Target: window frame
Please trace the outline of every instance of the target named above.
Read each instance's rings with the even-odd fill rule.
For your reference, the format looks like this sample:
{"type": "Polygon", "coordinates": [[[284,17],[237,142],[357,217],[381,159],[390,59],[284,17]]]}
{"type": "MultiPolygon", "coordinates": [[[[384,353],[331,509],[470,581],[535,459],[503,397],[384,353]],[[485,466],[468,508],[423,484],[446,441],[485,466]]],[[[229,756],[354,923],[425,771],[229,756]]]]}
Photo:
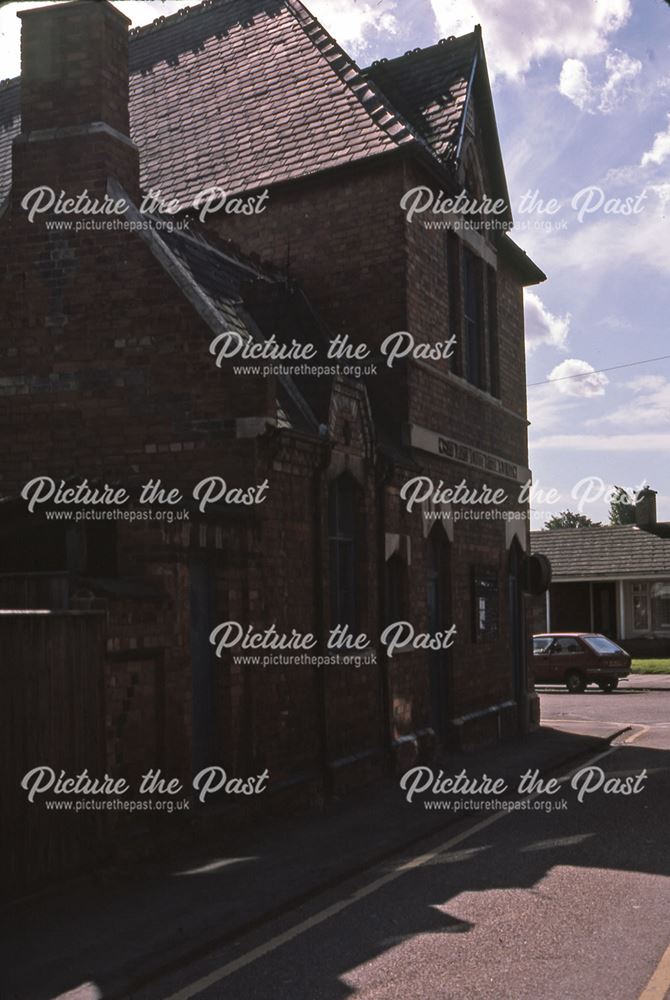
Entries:
{"type": "Polygon", "coordinates": [[[501,395],[498,320],[497,270],[489,263],[486,268],[487,299],[486,306],[487,317],[486,324],[486,330],[488,365],[489,375],[488,379],[489,391],[492,396],[499,399],[501,395]]]}
{"type": "Polygon", "coordinates": [[[484,371],[485,367],[485,345],[482,326],[483,311],[482,306],[482,261],[469,246],[464,246],[462,252],[463,290],[463,308],[464,372],[466,380],[477,388],[485,389],[484,371]]]}
{"type": "Polygon", "coordinates": [[[631,584],[631,618],[633,631],[639,633],[649,633],[652,629],[652,613],[649,586],[648,582],[642,581],[631,584]],[[636,606],[636,600],[643,601],[646,623],[645,625],[639,625],[636,616],[638,609],[636,606]]]}
{"type": "Polygon", "coordinates": [[[350,473],[344,472],[330,482],[328,488],[328,510],[329,598],[330,628],[346,624],[354,635],[358,632],[360,620],[359,595],[360,590],[359,567],[361,542],[359,526],[360,488],[350,473]],[[351,505],[348,511],[342,507],[345,500],[351,505]],[[343,492],[346,486],[348,493],[343,492]]]}
{"type": "Polygon", "coordinates": [[[658,596],[656,592],[659,587],[665,590],[670,590],[670,583],[666,581],[655,581],[649,589],[649,599],[651,627],[654,632],[666,632],[670,631],[670,593],[664,594],[658,596]],[[656,607],[662,603],[668,602],[667,617],[661,621],[656,607]]]}
{"type": "Polygon", "coordinates": [[[462,240],[450,229],[447,233],[447,282],[448,290],[449,336],[456,336],[455,349],[451,360],[453,373],[462,378],[464,373],[463,309],[462,270],[461,266],[462,240]]]}

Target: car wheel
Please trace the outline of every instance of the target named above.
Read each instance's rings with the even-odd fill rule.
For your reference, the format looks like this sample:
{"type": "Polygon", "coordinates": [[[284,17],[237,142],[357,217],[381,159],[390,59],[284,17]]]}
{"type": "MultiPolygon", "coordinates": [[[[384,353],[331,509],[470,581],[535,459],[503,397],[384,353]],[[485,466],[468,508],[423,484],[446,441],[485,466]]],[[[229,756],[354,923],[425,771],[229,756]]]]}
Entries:
{"type": "Polygon", "coordinates": [[[610,693],[618,687],[618,679],[617,678],[608,680],[599,683],[599,686],[603,693],[610,693]]]}
{"type": "Polygon", "coordinates": [[[582,693],[586,687],[586,681],[583,675],[579,671],[573,670],[568,672],[565,679],[566,687],[570,693],[582,693]]]}

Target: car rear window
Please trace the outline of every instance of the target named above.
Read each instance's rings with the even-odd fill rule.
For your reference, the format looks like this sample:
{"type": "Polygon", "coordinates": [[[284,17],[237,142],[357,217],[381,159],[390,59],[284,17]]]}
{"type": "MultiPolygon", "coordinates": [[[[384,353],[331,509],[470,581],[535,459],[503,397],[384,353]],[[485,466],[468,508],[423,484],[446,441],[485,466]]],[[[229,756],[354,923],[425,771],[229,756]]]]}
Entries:
{"type": "Polygon", "coordinates": [[[583,641],[587,643],[595,652],[605,654],[614,654],[623,653],[624,651],[620,646],[603,636],[590,636],[583,637],[583,641]]]}
{"type": "Polygon", "coordinates": [[[542,637],[540,638],[534,638],[533,643],[533,649],[534,653],[541,653],[547,651],[553,640],[553,637],[542,637]]]}

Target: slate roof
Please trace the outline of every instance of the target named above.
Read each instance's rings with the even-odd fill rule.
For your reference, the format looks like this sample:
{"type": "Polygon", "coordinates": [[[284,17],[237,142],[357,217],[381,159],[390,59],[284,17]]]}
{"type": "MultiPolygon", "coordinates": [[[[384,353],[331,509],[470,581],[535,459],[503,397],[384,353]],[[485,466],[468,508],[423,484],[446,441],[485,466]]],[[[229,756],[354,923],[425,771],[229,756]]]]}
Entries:
{"type": "Polygon", "coordinates": [[[170,185],[172,195],[185,199],[214,184],[233,192],[254,189],[392,150],[415,139],[405,123],[299,0],[216,0],[206,4],[130,33],[131,133],[143,153],[143,187],[170,185]]]}
{"type": "MultiPolygon", "coordinates": [[[[390,151],[418,139],[400,116],[299,0],[207,0],[202,4],[129,32],[131,136],[141,149],[142,189],[161,188],[164,194],[187,201],[215,184],[231,192],[251,190],[390,151]]],[[[6,123],[0,156],[0,198],[7,192],[10,163],[7,143],[18,131],[18,80],[0,93],[0,123],[6,123]]]]}
{"type": "MultiPolygon", "coordinates": [[[[282,274],[271,265],[245,255],[227,241],[218,240],[208,232],[192,228],[187,232],[177,229],[155,231],[154,238],[163,243],[214,308],[223,329],[237,332],[245,339],[261,342],[274,335],[280,343],[284,341],[284,325],[287,321],[292,330],[300,329],[304,322],[304,300],[301,292],[293,288],[282,274]],[[256,302],[269,297],[275,304],[277,313],[257,315],[256,302]]],[[[309,382],[299,386],[301,380],[281,374],[277,379],[276,418],[279,426],[290,427],[313,433],[318,433],[318,421],[309,401],[309,382]]],[[[318,340],[318,321],[310,320],[307,340],[318,340]]]]}
{"type": "Polygon", "coordinates": [[[283,286],[287,283],[271,265],[259,263],[244,255],[232,245],[223,240],[215,241],[211,234],[205,234],[191,226],[188,232],[177,229],[171,231],[161,231],[162,239],[198,285],[208,296],[230,329],[245,334],[245,328],[235,306],[242,301],[241,290],[244,282],[265,281],[283,286]]]}
{"type": "MultiPolygon", "coordinates": [[[[231,241],[218,238],[204,227],[193,224],[186,230],[154,229],[150,237],[142,230],[137,233],[155,253],[156,244],[163,245],[186,273],[192,284],[214,309],[221,329],[236,331],[244,338],[260,343],[274,337],[278,343],[289,345],[295,340],[315,345],[316,355],[307,367],[322,365],[332,366],[326,355],[332,334],[312,307],[299,285],[292,283],[281,270],[254,255],[246,255],[231,241]]],[[[312,435],[319,433],[319,425],[327,423],[330,407],[332,380],[294,370],[291,374],[278,374],[276,382],[277,395],[275,416],[280,427],[297,429],[312,435]]],[[[183,278],[168,264],[167,271],[184,291],[183,278]]],[[[162,266],[166,265],[163,253],[156,255],[162,266]]],[[[253,368],[258,362],[246,362],[253,368]]]]}
{"type": "Polygon", "coordinates": [[[459,135],[466,105],[466,100],[474,62],[480,46],[480,35],[476,31],[466,35],[442,40],[436,45],[423,49],[416,49],[396,59],[382,59],[372,64],[366,71],[368,78],[376,82],[395,107],[402,113],[415,129],[425,137],[438,156],[453,159],[456,155],[459,135]]]}
{"type": "MultiPolygon", "coordinates": [[[[478,24],[472,33],[457,37],[451,36],[428,48],[411,50],[401,57],[376,61],[366,72],[415,129],[428,143],[432,152],[440,161],[458,167],[462,153],[462,143],[468,128],[478,132],[487,149],[484,194],[501,199],[507,207],[503,217],[508,223],[512,223],[512,215],[480,27],[478,24]],[[475,107],[478,119],[474,125],[475,107]]],[[[531,277],[530,284],[545,279],[540,271],[531,277]]]]}
{"type": "Polygon", "coordinates": [[[573,579],[633,578],[670,576],[670,539],[632,525],[557,529],[531,532],[531,544],[533,553],[543,553],[551,561],[554,581],[573,579]]]}
{"type": "MultiPolygon", "coordinates": [[[[474,34],[430,48],[418,63],[421,71],[414,81],[416,59],[408,66],[404,57],[363,72],[298,0],[209,0],[129,32],[131,136],[141,149],[142,189],[160,188],[165,195],[188,201],[204,189],[217,184],[230,192],[253,190],[415,144],[439,156],[449,152],[465,106],[465,81],[477,41],[474,34]],[[441,90],[435,104],[417,113],[427,90],[439,77],[441,90]],[[377,75],[391,93],[386,95],[376,81],[377,75]]],[[[0,200],[10,187],[11,139],[20,131],[18,79],[0,87],[0,200]]]]}

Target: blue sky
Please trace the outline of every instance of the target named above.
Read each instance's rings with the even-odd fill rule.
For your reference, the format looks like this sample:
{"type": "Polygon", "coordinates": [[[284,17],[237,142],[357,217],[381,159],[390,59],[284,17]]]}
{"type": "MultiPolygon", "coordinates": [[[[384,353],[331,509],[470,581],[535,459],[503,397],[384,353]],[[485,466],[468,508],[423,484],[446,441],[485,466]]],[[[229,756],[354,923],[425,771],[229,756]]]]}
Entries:
{"type": "MultiPolygon", "coordinates": [[[[604,483],[636,487],[647,481],[659,492],[659,516],[670,521],[670,360],[575,379],[563,377],[669,354],[668,317],[670,166],[670,6],[663,0],[534,0],[529,4],[482,0],[307,0],[307,5],[362,65],[481,25],[517,230],[512,235],[549,275],[548,281],[526,293],[529,384],[563,379],[529,388],[531,465],[538,488],[560,490],[562,501],[549,506],[538,502],[534,527],[540,527],[547,515],[578,503],[569,496],[578,481],[591,476],[604,483]],[[540,198],[561,203],[554,215],[519,211],[523,194],[537,190],[540,198]],[[591,210],[580,222],[578,209],[588,197],[591,210]],[[638,211],[622,215],[625,200],[638,211]]],[[[36,3],[14,3],[0,10],[0,80],[19,72],[17,10],[36,3]]],[[[118,0],[117,5],[138,25],[188,4],[158,0],[118,0]]],[[[583,507],[594,520],[608,519],[604,500],[583,507]]]]}

